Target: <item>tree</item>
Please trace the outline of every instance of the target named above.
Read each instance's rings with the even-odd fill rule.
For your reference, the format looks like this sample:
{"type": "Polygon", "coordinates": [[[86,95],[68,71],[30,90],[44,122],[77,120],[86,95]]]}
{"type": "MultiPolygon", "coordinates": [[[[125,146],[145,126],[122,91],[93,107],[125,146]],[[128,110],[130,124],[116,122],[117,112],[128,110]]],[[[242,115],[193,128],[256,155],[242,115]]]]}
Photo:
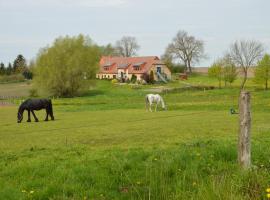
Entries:
{"type": "Polygon", "coordinates": [[[173,58],[178,59],[180,59],[185,65],[187,70],[191,73],[192,73],[191,64],[194,63],[198,62],[203,58],[205,57],[204,52],[204,43],[202,40],[198,40],[193,36],[188,35],[187,31],[180,30],[177,34],[175,38],[173,38],[172,43],[169,44],[166,50],[166,54],[171,54],[173,58]]]}
{"type": "Polygon", "coordinates": [[[185,70],[185,66],[182,64],[178,63],[174,63],[173,60],[172,56],[173,55],[169,54],[166,53],[162,55],[161,58],[161,59],[170,70],[173,73],[183,73],[185,70]]]}
{"type": "Polygon", "coordinates": [[[37,55],[36,66],[34,72],[34,81],[36,85],[40,88],[44,90],[51,95],[68,97],[77,95],[77,94],[88,86],[89,81],[86,80],[90,79],[95,78],[95,76],[100,56],[100,50],[98,46],[93,43],[89,37],[82,35],[77,36],[73,37],[65,36],[67,37],[60,37],[56,39],[51,47],[47,47],[41,50],[38,56],[37,55]]]}
{"type": "Polygon", "coordinates": [[[101,55],[104,56],[120,56],[115,47],[114,47],[110,44],[109,44],[105,46],[100,46],[101,55]]]}
{"type": "Polygon", "coordinates": [[[261,61],[259,61],[258,65],[255,70],[255,82],[259,84],[264,84],[266,91],[268,88],[268,82],[270,78],[270,55],[266,54],[265,55],[261,61]]]}
{"type": "Polygon", "coordinates": [[[154,82],[154,72],[151,70],[149,77],[149,83],[153,84],[154,82]]]}
{"type": "Polygon", "coordinates": [[[139,46],[135,37],[125,36],[118,41],[116,43],[115,47],[118,54],[124,57],[131,57],[137,55],[137,51],[139,50],[140,46],[139,46]]]}
{"type": "Polygon", "coordinates": [[[227,55],[222,59],[223,69],[223,74],[225,85],[226,86],[228,81],[230,84],[231,85],[236,79],[238,74],[237,71],[235,64],[234,64],[228,55],[227,55]]]}
{"type": "Polygon", "coordinates": [[[4,75],[6,72],[5,66],[4,63],[1,62],[0,65],[0,75],[4,75]]]}
{"type": "Polygon", "coordinates": [[[23,73],[26,69],[27,66],[25,58],[24,59],[23,55],[19,54],[15,60],[14,59],[13,65],[13,69],[14,73],[23,73]]]}
{"type": "Polygon", "coordinates": [[[13,71],[13,67],[12,67],[11,63],[9,63],[7,69],[6,68],[6,73],[7,75],[11,75],[13,71]]]}
{"type": "Polygon", "coordinates": [[[240,67],[244,76],[240,88],[243,89],[247,80],[248,69],[253,66],[255,66],[258,60],[262,57],[264,50],[263,46],[260,42],[251,40],[240,40],[242,41],[237,41],[235,42],[231,45],[229,54],[234,64],[238,67],[240,67]]]}
{"type": "Polygon", "coordinates": [[[208,70],[208,75],[211,77],[218,79],[219,83],[219,88],[221,88],[221,82],[223,78],[223,72],[222,65],[221,61],[216,61],[208,70]]]}

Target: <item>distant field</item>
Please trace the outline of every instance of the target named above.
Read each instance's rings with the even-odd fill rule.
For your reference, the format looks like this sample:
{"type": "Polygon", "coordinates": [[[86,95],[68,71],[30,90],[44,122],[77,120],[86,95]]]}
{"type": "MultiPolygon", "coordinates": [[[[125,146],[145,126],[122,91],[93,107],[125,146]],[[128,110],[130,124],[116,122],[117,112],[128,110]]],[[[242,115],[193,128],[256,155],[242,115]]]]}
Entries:
{"type": "Polygon", "coordinates": [[[20,82],[18,83],[14,83],[0,84],[0,99],[5,99],[20,98],[29,96],[29,91],[31,88],[30,82],[20,82]]]}
{"type": "MultiPolygon", "coordinates": [[[[266,199],[265,189],[270,186],[270,151],[269,147],[270,135],[269,113],[270,109],[270,93],[254,89],[252,81],[248,87],[252,92],[252,158],[254,166],[252,171],[243,171],[237,167],[236,156],[238,121],[237,115],[230,115],[228,110],[232,107],[237,107],[237,100],[238,90],[236,86],[227,89],[203,90],[183,90],[179,92],[170,92],[162,94],[168,106],[168,111],[162,111],[155,113],[149,113],[144,110],[144,97],[151,86],[145,86],[135,89],[130,86],[121,86],[113,85],[107,81],[98,81],[96,88],[83,97],[57,99],[53,99],[55,117],[55,121],[44,122],[45,112],[41,111],[37,112],[40,123],[27,123],[25,114],[23,123],[16,124],[17,105],[0,107],[0,199],[133,199],[256,199],[266,199]]],[[[216,81],[204,76],[193,76],[186,82],[192,84],[215,85],[216,81]]],[[[12,84],[8,86],[0,85],[1,91],[15,91],[18,86],[12,84]]],[[[161,86],[168,87],[185,87],[182,82],[177,81],[161,86]]],[[[24,85],[21,93],[23,97],[30,85],[24,85]]]]}

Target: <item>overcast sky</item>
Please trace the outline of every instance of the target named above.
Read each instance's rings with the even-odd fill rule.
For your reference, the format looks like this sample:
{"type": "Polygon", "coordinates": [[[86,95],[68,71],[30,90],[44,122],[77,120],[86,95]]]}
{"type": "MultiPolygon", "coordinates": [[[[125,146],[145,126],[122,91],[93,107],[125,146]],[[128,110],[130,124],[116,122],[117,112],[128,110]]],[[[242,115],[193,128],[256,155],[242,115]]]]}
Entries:
{"type": "Polygon", "coordinates": [[[103,45],[109,43],[114,43],[123,36],[127,35],[136,37],[141,48],[139,52],[140,56],[155,55],[159,56],[163,54],[166,47],[179,30],[185,30],[190,34],[205,41],[205,49],[209,59],[203,61],[195,66],[207,66],[223,54],[234,40],[245,39],[254,39],[263,42],[267,51],[269,52],[270,42],[270,0],[0,0],[0,61],[5,63],[12,62],[18,54],[23,54],[27,60],[34,59],[39,49],[51,44],[58,36],[84,34],[88,35],[98,44],[103,45]]]}

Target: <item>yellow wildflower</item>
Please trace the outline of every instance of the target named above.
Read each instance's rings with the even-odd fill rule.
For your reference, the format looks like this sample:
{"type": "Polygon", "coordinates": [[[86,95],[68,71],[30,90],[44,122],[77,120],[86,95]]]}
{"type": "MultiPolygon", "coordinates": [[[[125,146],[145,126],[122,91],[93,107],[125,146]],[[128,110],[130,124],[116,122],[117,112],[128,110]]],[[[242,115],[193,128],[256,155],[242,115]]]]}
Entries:
{"type": "Polygon", "coordinates": [[[32,190],[28,193],[33,194],[35,192],[32,190]]]}
{"type": "Polygon", "coordinates": [[[267,198],[270,198],[270,193],[268,193],[267,196],[267,198]]]}
{"type": "Polygon", "coordinates": [[[266,191],[268,193],[270,193],[270,188],[267,188],[266,191]]]}

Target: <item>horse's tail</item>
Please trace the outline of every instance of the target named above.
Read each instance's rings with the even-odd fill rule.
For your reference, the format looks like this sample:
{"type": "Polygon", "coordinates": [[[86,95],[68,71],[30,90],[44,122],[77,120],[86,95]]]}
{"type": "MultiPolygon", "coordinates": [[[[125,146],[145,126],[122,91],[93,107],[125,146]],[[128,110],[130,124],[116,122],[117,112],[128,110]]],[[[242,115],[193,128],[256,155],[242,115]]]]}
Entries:
{"type": "Polygon", "coordinates": [[[54,120],[53,110],[52,103],[51,99],[49,99],[49,105],[48,106],[50,115],[52,120],[54,120]]]}

